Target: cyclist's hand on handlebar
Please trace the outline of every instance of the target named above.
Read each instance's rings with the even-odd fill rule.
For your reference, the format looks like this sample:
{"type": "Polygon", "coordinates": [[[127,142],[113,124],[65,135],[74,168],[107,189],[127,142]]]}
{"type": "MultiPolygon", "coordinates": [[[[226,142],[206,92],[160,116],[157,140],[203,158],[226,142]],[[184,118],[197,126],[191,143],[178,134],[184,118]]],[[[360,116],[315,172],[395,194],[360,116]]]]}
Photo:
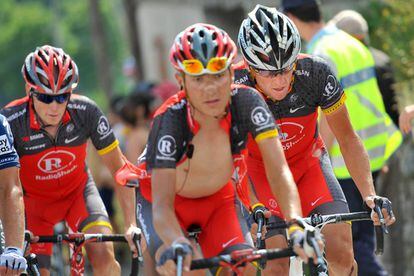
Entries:
{"type": "Polygon", "coordinates": [[[3,253],[0,257],[0,274],[3,275],[18,275],[27,269],[27,262],[23,255],[23,251],[19,248],[15,247],[6,247],[3,253]]]}
{"type": "Polygon", "coordinates": [[[158,261],[157,260],[157,264],[156,271],[162,275],[169,275],[173,276],[176,275],[177,268],[176,264],[178,248],[182,252],[183,260],[183,271],[190,271],[191,262],[193,253],[193,249],[189,240],[183,237],[181,237],[173,242],[171,246],[163,251],[158,261]]]}
{"type": "Polygon", "coordinates": [[[305,223],[302,218],[297,218],[287,224],[289,224],[288,231],[290,241],[291,241],[294,252],[306,263],[308,264],[309,258],[313,258],[315,264],[319,263],[318,262],[318,258],[321,258],[321,252],[323,252],[324,244],[320,232],[312,226],[305,223]],[[318,246],[318,248],[314,248],[314,244],[318,246]],[[313,240],[315,243],[310,242],[313,240]]]}
{"type": "Polygon", "coordinates": [[[374,223],[374,225],[380,225],[383,223],[388,226],[389,225],[393,224],[396,220],[392,208],[392,204],[390,200],[388,198],[379,196],[368,196],[364,200],[368,207],[372,209],[371,216],[372,219],[374,223]],[[383,218],[380,217],[375,210],[375,209],[376,204],[378,206],[381,211],[383,218]]]}
{"type": "Polygon", "coordinates": [[[142,252],[144,252],[146,248],[146,243],[145,238],[143,238],[141,229],[135,226],[131,225],[127,230],[125,234],[125,238],[127,239],[131,252],[133,252],[133,256],[134,258],[138,257],[138,249],[134,242],[134,236],[137,237],[138,235],[138,241],[137,241],[141,247],[142,252]]]}
{"type": "Polygon", "coordinates": [[[251,229],[250,231],[254,241],[256,240],[257,236],[258,225],[259,219],[261,219],[263,224],[262,225],[262,232],[261,234],[264,238],[266,231],[266,221],[270,218],[272,214],[271,213],[264,205],[260,204],[256,204],[252,206],[252,211],[250,215],[251,217],[252,224],[251,229]]]}

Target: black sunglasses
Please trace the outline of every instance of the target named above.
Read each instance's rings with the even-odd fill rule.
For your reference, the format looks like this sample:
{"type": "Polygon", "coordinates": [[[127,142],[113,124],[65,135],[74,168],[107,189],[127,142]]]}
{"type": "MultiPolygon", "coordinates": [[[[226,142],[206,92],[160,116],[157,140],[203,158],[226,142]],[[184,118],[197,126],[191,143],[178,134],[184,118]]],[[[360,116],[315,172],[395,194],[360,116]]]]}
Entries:
{"type": "Polygon", "coordinates": [[[68,101],[69,98],[71,93],[67,93],[56,95],[50,95],[41,93],[33,92],[31,93],[41,102],[47,104],[49,104],[55,101],[59,104],[62,104],[68,101]]]}

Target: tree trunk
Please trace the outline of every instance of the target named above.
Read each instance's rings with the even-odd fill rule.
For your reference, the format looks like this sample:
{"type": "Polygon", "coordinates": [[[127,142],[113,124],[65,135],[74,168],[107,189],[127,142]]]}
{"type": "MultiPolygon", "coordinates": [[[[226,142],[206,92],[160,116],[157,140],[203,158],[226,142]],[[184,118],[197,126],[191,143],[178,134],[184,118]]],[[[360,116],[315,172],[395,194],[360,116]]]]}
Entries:
{"type": "Polygon", "coordinates": [[[138,4],[139,0],[123,0],[125,10],[126,18],[126,22],[130,47],[131,52],[135,60],[136,64],[136,79],[141,82],[145,77],[142,68],[141,48],[139,41],[138,18],[137,19],[138,4]]]}
{"type": "Polygon", "coordinates": [[[109,99],[113,94],[112,82],[111,71],[111,63],[109,62],[108,55],[109,57],[108,50],[106,44],[105,34],[104,30],[102,14],[100,11],[98,0],[89,0],[90,9],[91,27],[93,52],[95,59],[98,74],[97,76],[99,84],[101,88],[109,99]]]}

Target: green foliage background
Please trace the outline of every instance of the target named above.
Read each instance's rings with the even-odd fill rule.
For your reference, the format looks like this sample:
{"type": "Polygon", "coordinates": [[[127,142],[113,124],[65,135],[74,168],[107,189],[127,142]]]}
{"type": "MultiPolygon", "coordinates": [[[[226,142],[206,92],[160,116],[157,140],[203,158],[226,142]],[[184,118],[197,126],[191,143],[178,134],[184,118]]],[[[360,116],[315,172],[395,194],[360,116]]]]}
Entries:
{"type": "Polygon", "coordinates": [[[390,56],[396,73],[398,97],[400,107],[405,105],[414,103],[414,24],[414,18],[413,14],[414,0],[387,0],[381,1],[375,0],[371,0],[371,3],[362,12],[367,20],[370,28],[370,35],[371,45],[384,51],[390,56]]]}
{"type": "MultiPolygon", "coordinates": [[[[0,0],[0,106],[6,105],[10,100],[25,96],[24,83],[20,71],[26,55],[34,50],[38,46],[48,44],[63,48],[76,62],[80,71],[80,81],[78,92],[92,97],[100,104],[107,104],[104,94],[98,87],[91,37],[91,31],[89,19],[89,1],[83,0],[58,1],[53,0],[0,0]]],[[[101,0],[99,3],[104,19],[105,30],[108,41],[109,55],[112,62],[111,67],[115,82],[115,90],[122,90],[122,61],[128,52],[127,43],[121,32],[120,20],[115,20],[120,17],[122,7],[117,1],[101,0]]]]}

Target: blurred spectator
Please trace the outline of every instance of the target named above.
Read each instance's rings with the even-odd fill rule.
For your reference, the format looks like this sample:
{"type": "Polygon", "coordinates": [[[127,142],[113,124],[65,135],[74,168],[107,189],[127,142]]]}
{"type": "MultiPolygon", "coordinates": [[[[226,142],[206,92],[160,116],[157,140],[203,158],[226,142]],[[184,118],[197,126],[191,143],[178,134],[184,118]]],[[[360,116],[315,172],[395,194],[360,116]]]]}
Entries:
{"type": "Polygon", "coordinates": [[[143,151],[147,141],[149,130],[149,126],[152,112],[153,112],[152,106],[154,102],[155,98],[153,91],[154,84],[141,82],[137,85],[135,90],[133,90],[131,94],[127,96],[126,100],[121,112],[121,117],[126,126],[129,130],[126,136],[124,153],[128,160],[136,164],[137,159],[141,153],[143,151]]]}
{"type": "Polygon", "coordinates": [[[163,102],[173,95],[177,93],[179,90],[179,88],[176,83],[166,80],[157,85],[153,88],[153,93],[156,97],[160,98],[162,102],[163,102]]]}
{"type": "Polygon", "coordinates": [[[412,121],[414,117],[414,105],[409,105],[405,107],[404,108],[400,115],[399,120],[399,126],[402,132],[406,134],[407,134],[411,131],[412,127],[412,121]]]}
{"type": "Polygon", "coordinates": [[[359,40],[367,46],[368,46],[370,51],[373,56],[375,64],[375,70],[379,87],[384,101],[385,109],[395,124],[398,125],[398,121],[399,115],[397,102],[395,88],[395,83],[394,72],[388,55],[380,50],[373,47],[369,46],[369,35],[368,24],[361,14],[352,10],[344,10],[335,15],[329,23],[336,25],[336,27],[346,32],[359,40]]]}
{"type": "Polygon", "coordinates": [[[131,91],[138,81],[137,76],[136,62],[133,56],[126,58],[123,63],[122,70],[123,75],[126,77],[125,87],[126,91],[131,91]]]}

